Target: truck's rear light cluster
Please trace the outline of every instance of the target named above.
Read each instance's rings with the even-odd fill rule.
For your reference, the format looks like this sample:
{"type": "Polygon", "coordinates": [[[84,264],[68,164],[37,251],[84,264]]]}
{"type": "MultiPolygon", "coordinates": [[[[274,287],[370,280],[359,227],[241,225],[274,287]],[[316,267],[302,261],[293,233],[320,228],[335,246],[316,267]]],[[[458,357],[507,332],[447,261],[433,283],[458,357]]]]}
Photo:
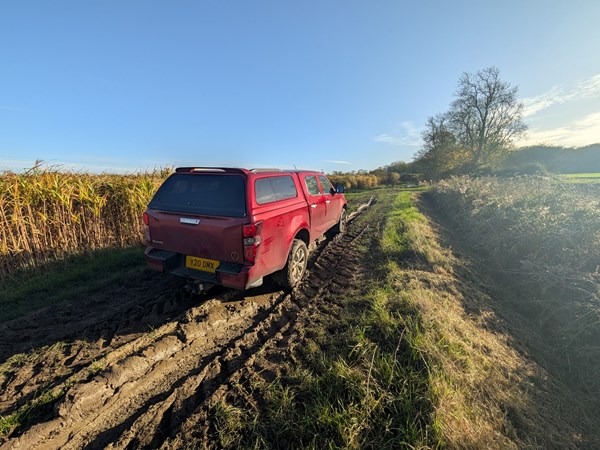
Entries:
{"type": "Polygon", "coordinates": [[[258,246],[260,245],[261,241],[260,233],[261,223],[254,224],[244,225],[243,232],[244,258],[245,262],[253,264],[256,258],[258,246]]]}
{"type": "Polygon", "coordinates": [[[143,221],[145,230],[144,231],[144,237],[146,241],[146,242],[150,243],[151,241],[150,229],[149,224],[149,216],[145,211],[143,214],[143,221]]]}

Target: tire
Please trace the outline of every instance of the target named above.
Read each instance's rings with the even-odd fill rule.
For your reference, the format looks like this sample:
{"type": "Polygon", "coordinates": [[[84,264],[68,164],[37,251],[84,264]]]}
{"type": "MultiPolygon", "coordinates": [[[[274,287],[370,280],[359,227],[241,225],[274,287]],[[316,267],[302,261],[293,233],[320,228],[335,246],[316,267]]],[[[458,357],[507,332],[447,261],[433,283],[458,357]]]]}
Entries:
{"type": "Polygon", "coordinates": [[[286,265],[282,270],[274,274],[273,275],[273,279],[282,287],[286,289],[290,289],[299,284],[303,277],[306,270],[308,258],[308,250],[306,244],[301,239],[294,239],[291,249],[289,253],[286,265]]]}
{"type": "Polygon", "coordinates": [[[342,234],[346,232],[347,226],[347,213],[346,208],[343,208],[338,222],[333,228],[334,235],[335,234],[342,234]]]}

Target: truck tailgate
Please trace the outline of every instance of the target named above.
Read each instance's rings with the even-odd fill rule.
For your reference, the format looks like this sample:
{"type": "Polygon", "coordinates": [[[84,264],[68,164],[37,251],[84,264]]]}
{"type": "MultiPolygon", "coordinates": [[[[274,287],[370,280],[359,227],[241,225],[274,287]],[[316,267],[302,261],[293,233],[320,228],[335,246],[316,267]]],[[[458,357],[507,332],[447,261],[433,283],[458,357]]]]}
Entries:
{"type": "Polygon", "coordinates": [[[219,217],[148,210],[151,243],[153,247],[187,255],[224,262],[242,264],[244,252],[242,238],[244,218],[230,217],[219,217]]]}

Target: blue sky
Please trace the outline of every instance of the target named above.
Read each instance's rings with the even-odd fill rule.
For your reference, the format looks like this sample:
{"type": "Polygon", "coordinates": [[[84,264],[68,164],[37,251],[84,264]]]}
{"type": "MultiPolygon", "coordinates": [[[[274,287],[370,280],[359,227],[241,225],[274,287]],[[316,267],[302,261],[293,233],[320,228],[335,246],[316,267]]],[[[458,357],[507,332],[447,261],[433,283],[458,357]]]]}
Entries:
{"type": "Polygon", "coordinates": [[[0,1],[0,169],[21,170],[39,159],[68,168],[91,171],[132,171],[168,165],[209,165],[316,168],[324,171],[370,169],[400,160],[409,161],[420,146],[420,133],[428,116],[447,110],[460,74],[495,65],[505,80],[519,86],[519,93],[526,103],[530,131],[523,144],[542,142],[573,146],[600,142],[600,1],[452,1],[215,1],[12,1],[0,1]]]}

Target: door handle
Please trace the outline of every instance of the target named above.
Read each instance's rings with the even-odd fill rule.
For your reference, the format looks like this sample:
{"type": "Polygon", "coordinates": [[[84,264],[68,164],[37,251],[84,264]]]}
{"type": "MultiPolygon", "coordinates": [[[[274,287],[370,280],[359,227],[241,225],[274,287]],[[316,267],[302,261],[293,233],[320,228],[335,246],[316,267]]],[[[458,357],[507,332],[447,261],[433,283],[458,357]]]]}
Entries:
{"type": "Polygon", "coordinates": [[[330,200],[326,200],[325,203],[328,204],[330,203],[330,200]]]}
{"type": "Polygon", "coordinates": [[[313,208],[316,208],[318,206],[316,205],[318,204],[314,203],[310,205],[312,209],[313,208]]]}

